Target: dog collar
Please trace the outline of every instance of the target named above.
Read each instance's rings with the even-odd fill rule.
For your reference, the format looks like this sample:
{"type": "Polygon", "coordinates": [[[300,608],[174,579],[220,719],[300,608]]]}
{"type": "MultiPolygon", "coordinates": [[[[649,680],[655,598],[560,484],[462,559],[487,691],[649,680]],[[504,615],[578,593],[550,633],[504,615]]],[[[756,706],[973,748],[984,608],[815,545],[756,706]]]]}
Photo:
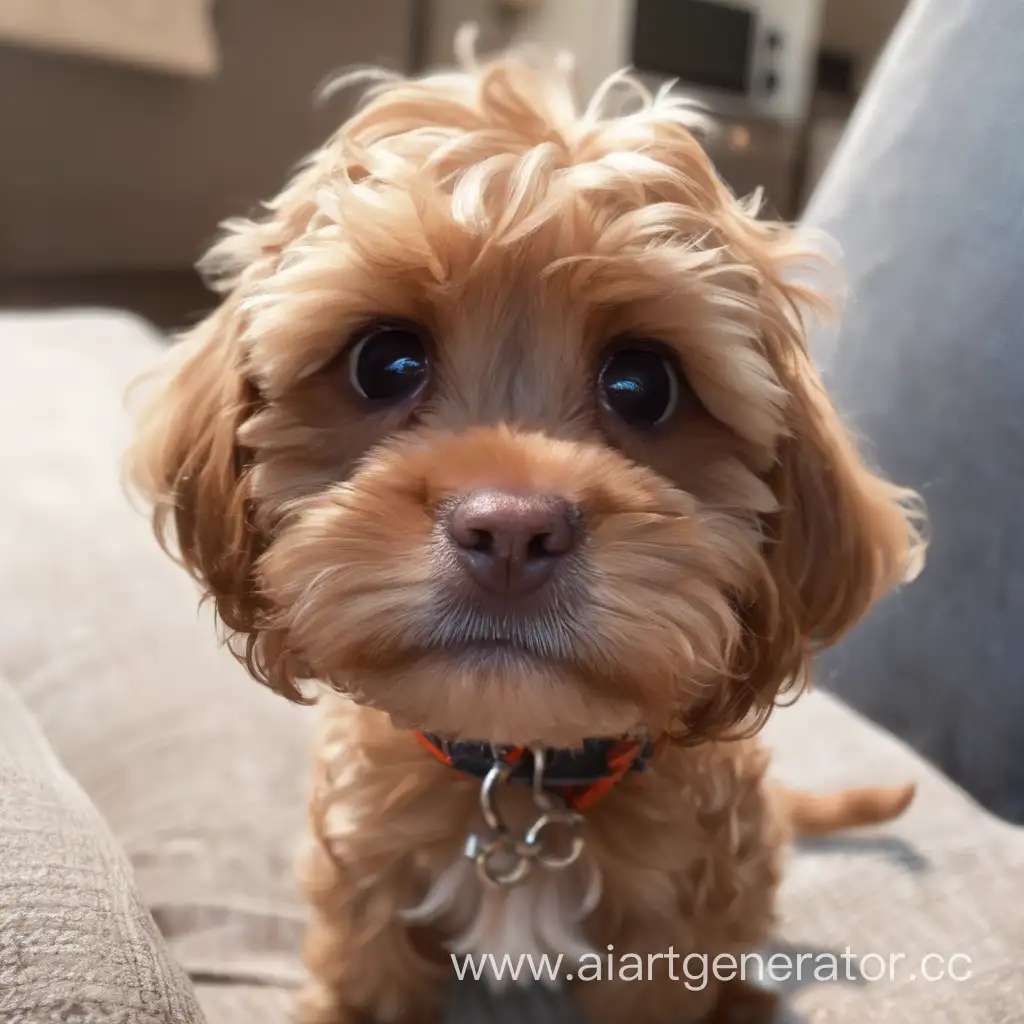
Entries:
{"type": "MultiPolygon", "coordinates": [[[[609,739],[586,739],[580,749],[545,749],[543,788],[562,797],[571,809],[580,810],[590,807],[608,793],[627,774],[644,770],[663,744],[661,737],[657,740],[609,739]]],[[[477,779],[484,779],[496,764],[504,763],[512,767],[506,781],[529,785],[533,779],[533,752],[527,747],[494,745],[476,741],[446,741],[433,734],[417,730],[415,734],[421,745],[439,761],[461,773],[477,779]]]]}

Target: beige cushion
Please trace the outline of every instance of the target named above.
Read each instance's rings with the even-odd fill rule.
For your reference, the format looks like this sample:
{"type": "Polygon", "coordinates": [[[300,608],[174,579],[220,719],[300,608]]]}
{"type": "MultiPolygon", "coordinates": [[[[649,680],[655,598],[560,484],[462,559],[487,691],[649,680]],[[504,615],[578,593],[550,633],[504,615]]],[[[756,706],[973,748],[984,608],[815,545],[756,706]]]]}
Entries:
{"type": "Polygon", "coordinates": [[[97,805],[134,866],[141,893],[186,969],[204,976],[277,983],[295,981],[303,907],[293,880],[294,851],[305,822],[306,728],[310,715],[256,685],[218,645],[209,614],[198,612],[194,583],[158,549],[145,518],[130,507],[120,488],[120,458],[129,437],[122,396],[131,378],[151,362],[164,343],[149,326],[125,314],[87,312],[0,316],[0,435],[14,441],[0,446],[0,475],[6,490],[0,508],[0,666],[35,714],[64,763],[97,805]]]}
{"type": "Polygon", "coordinates": [[[8,684],[0,677],[0,1022],[91,1024],[200,1024],[202,1018],[188,981],[172,959],[134,888],[130,867],[95,808],[53,754],[39,728],[8,684]]]}
{"type": "Polygon", "coordinates": [[[289,991],[273,987],[241,984],[211,984],[199,984],[196,989],[197,998],[209,1024],[289,1024],[294,1020],[293,994],[289,991]]]}
{"type": "MultiPolygon", "coordinates": [[[[310,716],[261,690],[213,644],[211,624],[196,615],[193,584],[158,552],[142,519],[128,509],[118,489],[116,457],[127,437],[119,397],[128,379],[151,360],[161,345],[151,330],[129,317],[94,312],[0,319],[0,432],[17,443],[0,446],[0,479],[16,484],[0,509],[0,667],[22,691],[63,759],[98,804],[135,864],[141,890],[185,965],[211,982],[230,978],[283,986],[299,978],[299,923],[304,912],[292,882],[290,859],[304,824],[305,743],[310,716]]],[[[917,779],[921,794],[904,820],[885,828],[797,850],[783,891],[781,934],[786,949],[906,955],[907,970],[891,982],[789,984],[794,1009],[804,1021],[867,1024],[897,1021],[1006,1022],[1024,1020],[1024,988],[1019,963],[1024,927],[1016,889],[1024,872],[1024,834],[994,820],[903,746],[824,695],[815,694],[773,717],[767,736],[778,752],[777,775],[808,788],[917,779]],[[970,955],[973,975],[967,982],[910,980],[925,953],[970,955]]],[[[282,993],[255,985],[234,991],[201,985],[202,1001],[212,1023],[274,1017],[282,993]]]]}

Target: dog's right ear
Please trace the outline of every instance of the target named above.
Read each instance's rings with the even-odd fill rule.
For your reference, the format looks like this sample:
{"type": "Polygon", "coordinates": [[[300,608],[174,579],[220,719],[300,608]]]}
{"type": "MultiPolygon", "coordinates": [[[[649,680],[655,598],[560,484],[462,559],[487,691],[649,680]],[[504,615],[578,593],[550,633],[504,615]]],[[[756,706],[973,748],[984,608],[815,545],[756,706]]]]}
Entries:
{"type": "Polygon", "coordinates": [[[128,455],[126,468],[129,485],[152,507],[154,529],[162,545],[183,564],[215,602],[218,615],[229,631],[252,636],[262,607],[254,579],[254,565],[262,547],[260,535],[253,524],[247,496],[245,454],[237,444],[237,429],[251,413],[257,395],[243,373],[238,303],[229,295],[221,305],[170,350],[156,369],[135,383],[131,399],[139,399],[134,441],[128,455]]]}
{"type": "Polygon", "coordinates": [[[209,287],[224,296],[219,307],[183,337],[156,366],[133,385],[129,400],[134,409],[134,440],[125,460],[126,482],[150,507],[157,539],[201,584],[229,635],[233,652],[255,677],[291,700],[307,703],[293,675],[294,664],[280,652],[271,662],[266,649],[268,604],[260,589],[255,568],[268,540],[255,521],[249,478],[250,453],[238,443],[239,428],[260,409],[260,394],[246,373],[245,300],[256,284],[272,276],[288,243],[303,233],[317,209],[314,193],[323,173],[315,153],[282,192],[266,205],[267,215],[258,220],[238,219],[224,223],[225,235],[206,253],[198,269],[209,287]]]}

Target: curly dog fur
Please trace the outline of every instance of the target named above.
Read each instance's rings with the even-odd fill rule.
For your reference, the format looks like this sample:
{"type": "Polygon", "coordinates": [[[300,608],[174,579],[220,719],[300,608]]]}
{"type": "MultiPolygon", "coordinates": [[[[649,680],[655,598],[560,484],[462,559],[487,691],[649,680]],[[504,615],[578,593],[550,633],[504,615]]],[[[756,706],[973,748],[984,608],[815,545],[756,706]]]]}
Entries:
{"type": "MultiPolygon", "coordinates": [[[[293,701],[323,696],[324,717],[311,810],[313,841],[302,875],[314,912],[306,954],[312,979],[301,1003],[305,1022],[436,1021],[451,950],[561,952],[588,950],[743,952],[767,936],[786,834],[886,819],[910,800],[906,788],[806,800],[764,786],[766,757],[753,736],[780,696],[804,687],[813,651],[835,641],[921,561],[915,496],[869,470],[829,401],[808,354],[805,319],[826,304],[796,273],[812,256],[790,226],[757,219],[755,204],[737,200],[719,180],[700,143],[700,117],[667,91],[653,97],[620,75],[580,111],[564,68],[519,54],[416,80],[381,77],[356,113],[255,220],[233,222],[205,261],[224,301],[169,354],[139,420],[131,477],[154,507],[157,531],[212,598],[232,643],[255,677],[293,701]],[[411,730],[492,742],[574,749],[587,737],[667,736],[649,770],[632,774],[586,814],[586,853],[572,869],[502,893],[479,886],[459,851],[476,822],[478,784],[428,757],[411,730]],[[453,503],[478,492],[553,496],[582,522],[582,541],[528,605],[479,603],[456,561],[444,523],[453,503]],[[641,430],[601,397],[602,369],[624,343],[653,354],[673,373],[671,416],[641,430]],[[353,383],[359,342],[390,330],[423,346],[422,385],[395,401],[368,401],[353,383]],[[607,111],[624,92],[636,101],[616,117],[607,111]]],[[[576,985],[590,1021],[681,1022],[708,1014],[726,994],[714,983],[698,993],[659,969],[650,983],[576,985]]],[[[509,791],[508,815],[525,816],[528,794],[509,791]]]]}

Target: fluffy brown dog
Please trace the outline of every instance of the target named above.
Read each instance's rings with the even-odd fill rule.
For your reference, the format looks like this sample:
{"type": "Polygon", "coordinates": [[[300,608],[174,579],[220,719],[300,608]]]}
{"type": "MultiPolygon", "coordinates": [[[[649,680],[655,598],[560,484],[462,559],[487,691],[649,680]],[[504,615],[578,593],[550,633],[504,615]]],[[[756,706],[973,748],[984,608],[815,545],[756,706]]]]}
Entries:
{"type": "MultiPolygon", "coordinates": [[[[760,221],[721,184],[693,132],[693,110],[664,93],[615,118],[602,112],[626,79],[614,81],[580,114],[563,71],[513,56],[457,73],[378,83],[361,109],[307,164],[259,220],[235,223],[207,261],[226,298],[175,350],[139,426],[133,479],[155,506],[156,527],[206,589],[253,675],[291,700],[310,700],[301,683],[316,680],[329,693],[311,813],[315,839],[304,877],[315,912],[306,953],[313,980],[302,1002],[306,1021],[435,1021],[451,966],[447,950],[579,954],[608,947],[631,954],[740,952],[762,941],[770,925],[782,843],[792,823],[813,830],[886,819],[907,804],[908,789],[848,794],[835,800],[776,799],[763,784],[766,757],[750,738],[781,694],[804,685],[812,651],[835,640],[919,561],[913,495],[870,472],[830,405],[807,354],[803,312],[820,301],[789,274],[807,255],[790,227],[760,221]],[[449,766],[481,751],[499,817],[480,822],[480,779],[449,766]],[[536,791],[506,783],[515,756],[536,775],[536,791]],[[557,780],[529,749],[570,765],[557,780]]],[[[686,1022],[709,1011],[722,994],[715,982],[695,992],[658,960],[648,983],[575,984],[591,1021],[686,1022]]]]}

